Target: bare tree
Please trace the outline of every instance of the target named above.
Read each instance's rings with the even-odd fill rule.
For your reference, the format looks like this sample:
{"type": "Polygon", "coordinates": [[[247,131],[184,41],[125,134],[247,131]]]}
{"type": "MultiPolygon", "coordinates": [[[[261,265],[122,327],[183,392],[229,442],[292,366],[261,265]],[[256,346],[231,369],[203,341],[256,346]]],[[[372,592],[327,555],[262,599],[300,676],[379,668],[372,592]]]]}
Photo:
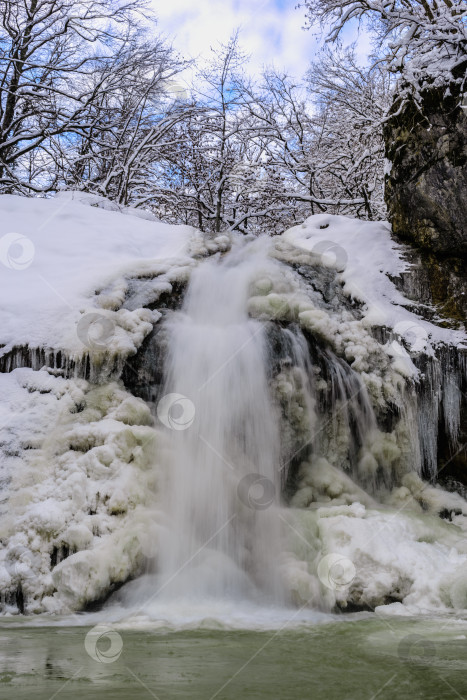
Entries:
{"type": "Polygon", "coordinates": [[[328,41],[335,41],[350,20],[368,21],[386,63],[391,71],[401,75],[402,79],[398,91],[399,95],[417,99],[420,89],[427,83],[439,86],[455,80],[464,81],[467,56],[467,6],[464,0],[372,0],[305,0],[300,4],[305,7],[310,25],[318,21],[330,28],[327,35],[328,41]]]}
{"type": "Polygon", "coordinates": [[[54,176],[47,172],[47,163],[53,156],[55,136],[68,133],[83,134],[89,126],[90,106],[110,76],[105,68],[115,55],[124,54],[129,40],[139,34],[142,10],[146,8],[145,0],[128,0],[116,3],[109,0],[0,0],[0,186],[3,191],[15,189],[40,192],[52,188],[55,184],[54,176]],[[102,77],[100,82],[94,79],[97,73],[102,77]]]}
{"type": "Polygon", "coordinates": [[[240,50],[238,33],[213,52],[212,60],[199,69],[190,97],[179,76],[186,65],[163,40],[152,36],[153,24],[141,21],[144,0],[79,0],[23,0],[16,4],[0,0],[0,191],[42,194],[65,187],[98,193],[124,206],[147,207],[165,221],[189,224],[214,234],[225,230],[275,234],[317,212],[347,213],[366,218],[380,218],[384,213],[382,201],[383,166],[381,124],[385,113],[390,82],[381,68],[360,69],[352,52],[329,51],[311,68],[302,87],[278,70],[266,70],[259,86],[246,76],[247,57],[240,50]]]}
{"type": "Polygon", "coordinates": [[[149,43],[136,40],[104,67],[105,76],[98,73],[94,79],[100,87],[86,117],[88,127],[73,144],[60,142],[64,158],[68,162],[64,176],[66,186],[97,192],[123,205],[141,206],[153,202],[157,189],[161,165],[180,135],[174,127],[185,118],[191,106],[183,84],[174,79],[186,66],[163,41],[157,39],[149,43]]]}
{"type": "Polygon", "coordinates": [[[328,190],[329,198],[361,200],[353,205],[347,205],[343,210],[362,218],[373,219],[385,218],[386,212],[384,197],[384,150],[383,125],[392,102],[393,82],[391,75],[378,63],[365,67],[359,66],[353,47],[345,50],[325,51],[322,59],[311,67],[307,75],[308,85],[313,96],[317,111],[314,120],[317,138],[315,144],[315,157],[317,165],[317,175],[323,189],[328,190]]]}
{"type": "Polygon", "coordinates": [[[382,187],[383,183],[384,153],[382,134],[382,123],[388,107],[391,93],[390,82],[385,72],[377,68],[363,69],[358,66],[353,50],[328,52],[308,71],[307,84],[308,92],[285,74],[270,69],[264,74],[263,88],[257,99],[250,102],[250,107],[257,121],[257,130],[263,132],[264,151],[267,156],[264,163],[268,184],[263,193],[282,220],[285,226],[318,212],[345,213],[369,219],[382,218],[385,212],[382,187]]]}
{"type": "Polygon", "coordinates": [[[239,49],[237,32],[227,44],[213,51],[213,58],[199,73],[197,80],[197,110],[177,128],[185,135],[173,148],[170,167],[163,176],[163,205],[161,211],[173,221],[181,221],[195,225],[202,230],[217,233],[223,230],[237,230],[245,233],[258,231],[258,220],[264,215],[262,198],[264,169],[260,158],[264,150],[256,119],[248,107],[252,92],[251,84],[244,76],[243,69],[247,59],[239,49]]]}

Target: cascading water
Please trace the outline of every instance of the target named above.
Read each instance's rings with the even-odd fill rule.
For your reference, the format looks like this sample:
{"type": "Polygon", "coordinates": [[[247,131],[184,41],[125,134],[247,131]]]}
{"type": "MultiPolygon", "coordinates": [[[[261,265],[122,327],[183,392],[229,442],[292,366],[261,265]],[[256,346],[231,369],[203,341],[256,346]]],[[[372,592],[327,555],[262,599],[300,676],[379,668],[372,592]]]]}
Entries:
{"type": "Polygon", "coordinates": [[[168,426],[169,456],[166,484],[163,500],[167,518],[167,533],[161,544],[157,564],[156,594],[163,597],[228,599],[266,597],[278,603],[283,597],[278,567],[280,536],[276,507],[280,492],[279,417],[268,387],[265,325],[248,317],[247,304],[250,286],[259,264],[264,264],[261,242],[241,246],[224,257],[207,260],[193,273],[182,310],[173,314],[166,324],[169,353],[166,362],[166,379],[158,409],[161,420],[168,426]]]}
{"type": "MultiPolygon", "coordinates": [[[[296,248],[280,236],[249,241],[235,236],[230,251],[225,239],[200,241],[188,263],[166,280],[141,278],[126,294],[125,307],[146,303],[137,313],[144,329],[119,381],[121,366],[132,344],[95,350],[92,365],[98,374],[94,382],[86,359],[82,366],[62,355],[12,353],[11,361],[17,365],[31,363],[37,370],[15,370],[4,378],[11,406],[31,407],[31,437],[27,443],[13,432],[1,448],[10,460],[12,480],[6,486],[11,512],[5,552],[0,551],[0,582],[5,610],[61,612],[105,604],[109,617],[148,616],[152,620],[189,624],[207,618],[269,620],[293,616],[303,608],[367,607],[414,599],[425,605],[425,582],[440,574],[432,586],[437,605],[463,606],[465,547],[455,532],[467,522],[462,461],[455,462],[465,430],[465,355],[449,346],[408,354],[397,334],[366,321],[367,309],[353,302],[341,278],[312,251],[296,248]],[[390,541],[408,546],[406,558],[391,560],[378,538],[390,523],[390,541]],[[422,480],[443,473],[446,491],[422,480]],[[15,495],[31,484],[30,502],[14,501],[15,495]],[[41,443],[32,428],[39,411],[41,423],[41,443]],[[334,582],[336,556],[346,563],[334,582]],[[458,548],[458,559],[446,559],[453,544],[458,548]],[[454,521],[447,531],[437,517],[454,521]],[[61,428],[49,435],[47,421],[61,428]],[[65,485],[55,497],[57,478],[65,485]],[[160,290],[172,296],[169,301],[160,299],[160,290]]],[[[134,321],[118,310],[112,314],[131,331],[134,321]]]]}
{"type": "MultiPolygon", "coordinates": [[[[190,616],[197,606],[206,611],[229,602],[286,604],[290,598],[301,600],[286,540],[295,529],[287,529],[287,517],[281,507],[281,496],[300,506],[334,500],[338,503],[359,500],[371,505],[371,495],[381,486],[391,487],[390,463],[372,456],[372,440],[384,454],[391,449],[383,442],[391,438],[378,430],[378,420],[367,389],[360,375],[325,345],[306,337],[298,324],[282,325],[278,320],[289,293],[297,293],[296,280],[282,263],[272,258],[270,239],[237,240],[229,253],[208,258],[193,271],[181,310],[169,314],[164,325],[164,380],[157,400],[157,418],[164,427],[164,478],[159,499],[165,515],[163,528],[148,575],[128,586],[117,596],[124,604],[148,610],[153,604],[156,617],[173,604],[171,615],[182,610],[190,616]],[[283,294],[274,301],[274,316],[256,305],[276,288],[283,294]]],[[[306,593],[312,607],[323,603],[321,594],[306,593]]],[[[306,575],[313,578],[314,561],[306,575]]],[[[326,306],[317,294],[317,303],[326,306]]]]}

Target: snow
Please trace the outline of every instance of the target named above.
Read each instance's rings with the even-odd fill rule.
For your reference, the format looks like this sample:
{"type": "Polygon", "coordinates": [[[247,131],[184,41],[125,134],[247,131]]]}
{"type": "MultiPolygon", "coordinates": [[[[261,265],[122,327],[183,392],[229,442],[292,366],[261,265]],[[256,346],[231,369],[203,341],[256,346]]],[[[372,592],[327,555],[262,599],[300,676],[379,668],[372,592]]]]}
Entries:
{"type": "Polygon", "coordinates": [[[145,537],[155,542],[158,518],[152,509],[157,475],[151,467],[156,436],[150,411],[143,401],[132,396],[114,382],[97,388],[83,380],[68,380],[51,375],[47,370],[35,371],[25,368],[1,376],[3,397],[9,410],[3,417],[1,478],[7,488],[2,507],[0,538],[6,544],[0,552],[0,576],[2,588],[14,587],[21,578],[23,564],[30,575],[23,577],[23,592],[29,598],[29,611],[77,609],[104,593],[111,584],[124,581],[142,566],[145,537]],[[64,545],[72,554],[51,571],[51,555],[64,545]]]}
{"type": "MultiPolygon", "coordinates": [[[[159,543],[168,533],[160,490],[169,461],[164,433],[144,402],[107,377],[99,384],[60,375],[60,371],[44,367],[40,371],[24,368],[0,375],[0,457],[0,588],[14,593],[20,581],[30,612],[62,613],[77,610],[140,573],[159,551],[159,543]]],[[[2,228],[0,243],[0,353],[20,345],[63,350],[71,357],[88,352],[104,366],[104,353],[111,354],[110,365],[135,352],[162,315],[155,307],[160,294],[172,291],[173,282],[186,282],[200,257],[230,248],[227,235],[209,241],[192,228],[167,226],[137,211],[122,211],[101,199],[76,193],[65,193],[51,200],[1,196],[2,228]],[[93,328],[91,313],[99,315],[98,329],[93,328]],[[23,254],[9,233],[18,234],[23,254]]],[[[389,473],[400,459],[400,482],[378,502],[341,469],[341,449],[348,450],[344,433],[326,455],[315,454],[300,466],[298,488],[290,508],[279,511],[289,541],[281,563],[295,602],[307,601],[330,609],[337,603],[379,606],[397,598],[405,611],[467,607],[467,547],[465,538],[466,500],[420,481],[411,452],[415,438],[411,432],[382,433],[373,425],[363,446],[358,468],[370,478],[378,465],[389,473]],[[333,588],[323,582],[323,569],[337,558],[348,563],[351,581],[333,588]],[[439,520],[441,510],[453,513],[453,523],[439,520]]],[[[405,389],[406,379],[416,372],[410,356],[396,338],[412,333],[411,349],[415,354],[439,342],[459,344],[465,339],[460,332],[440,328],[421,319],[390,280],[406,270],[402,247],[391,241],[388,224],[358,221],[342,216],[316,215],[277,238],[258,241],[259,254],[249,291],[248,307],[251,317],[295,322],[327,342],[358,373],[373,405],[403,404],[407,423],[416,423],[405,389]],[[331,290],[327,303],[290,268],[304,263],[320,268],[321,277],[331,290]],[[370,334],[372,325],[384,325],[394,330],[395,339],[383,346],[370,334]],[[342,295],[363,305],[357,310],[342,305],[342,295]]],[[[289,376],[285,367],[275,387],[290,404],[300,430],[306,404],[298,377],[289,376]]],[[[446,396],[456,432],[459,397],[456,393],[446,396]]],[[[17,610],[10,598],[6,611],[17,610]]]]}
{"type": "MultiPolygon", "coordinates": [[[[104,209],[99,198],[75,192],[63,192],[53,199],[26,198],[3,194],[0,199],[1,216],[0,249],[0,341],[4,354],[16,344],[67,350],[70,355],[87,349],[75,331],[80,316],[100,306],[107,309],[120,305],[125,295],[127,276],[150,275],[161,261],[170,259],[171,266],[187,264],[190,241],[194,234],[192,227],[171,226],[136,215],[137,210],[122,213],[104,209]],[[102,304],[97,305],[96,294],[104,290],[102,304]]],[[[150,320],[121,315],[115,321],[121,337],[129,335],[129,352],[149,330],[143,325],[150,320]]]]}
{"type": "MultiPolygon", "coordinates": [[[[305,222],[283,234],[283,239],[301,249],[311,252],[321,264],[335,270],[343,285],[343,291],[350,298],[364,304],[364,321],[367,327],[382,325],[392,328],[399,337],[409,341],[412,350],[419,352],[429,349],[429,345],[443,342],[456,345],[466,341],[464,332],[441,328],[426,321],[411,311],[415,303],[406,299],[397,289],[390,277],[397,277],[409,267],[403,258],[404,247],[396,243],[390,236],[390,225],[386,222],[369,222],[342,216],[319,214],[308,218],[305,222]]],[[[410,358],[402,345],[395,339],[389,349],[390,354],[396,357],[401,365],[405,361],[410,364],[410,358]]]]}
{"type": "Polygon", "coordinates": [[[461,610],[467,608],[467,545],[465,531],[428,514],[417,514],[408,509],[375,509],[355,503],[345,506],[325,506],[312,510],[288,510],[284,519],[288,524],[287,532],[291,549],[287,562],[287,573],[296,586],[296,594],[299,600],[306,600],[318,587],[329,609],[337,602],[344,610],[348,603],[378,609],[386,603],[398,600],[402,609],[397,608],[397,613],[417,614],[434,611],[461,610]],[[323,576],[323,568],[338,556],[341,560],[336,568],[328,566],[327,577],[323,576]]]}
{"type": "MultiPolygon", "coordinates": [[[[1,588],[14,591],[20,580],[30,611],[78,609],[141,568],[144,556],[141,543],[149,536],[154,543],[156,526],[151,508],[157,477],[151,468],[155,431],[148,407],[109,379],[99,387],[81,379],[66,379],[61,371],[45,367],[40,372],[22,368],[0,376],[1,404],[0,511],[2,515],[0,565],[1,588]],[[63,550],[72,555],[56,565],[51,576],[51,557],[63,550]]],[[[29,199],[12,196],[1,196],[2,232],[0,239],[0,342],[3,355],[16,346],[28,345],[32,356],[38,347],[74,358],[89,354],[105,382],[106,367],[121,367],[123,359],[136,351],[162,314],[142,307],[156,302],[161,293],[172,291],[172,283],[186,281],[197,257],[229,247],[224,236],[210,242],[190,227],[165,225],[138,210],[123,210],[99,197],[66,191],[54,199],[29,199]]]]}

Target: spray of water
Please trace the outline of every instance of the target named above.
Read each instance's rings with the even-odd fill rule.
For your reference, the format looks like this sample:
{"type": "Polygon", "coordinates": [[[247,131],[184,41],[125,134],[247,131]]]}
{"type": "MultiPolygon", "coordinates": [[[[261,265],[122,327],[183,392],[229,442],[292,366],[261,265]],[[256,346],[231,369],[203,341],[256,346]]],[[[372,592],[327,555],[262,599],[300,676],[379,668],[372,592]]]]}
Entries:
{"type": "Polygon", "coordinates": [[[228,599],[266,597],[278,603],[282,596],[278,567],[280,538],[277,510],[280,488],[279,418],[268,388],[266,339],[264,324],[249,318],[247,312],[249,289],[260,264],[265,265],[264,245],[262,241],[241,246],[225,257],[206,260],[193,274],[182,310],[174,314],[167,325],[169,351],[164,393],[184,396],[191,403],[178,402],[178,409],[192,405],[192,415],[180,428],[170,432],[171,456],[163,505],[168,515],[167,535],[161,545],[158,566],[161,594],[168,597],[228,599]]]}

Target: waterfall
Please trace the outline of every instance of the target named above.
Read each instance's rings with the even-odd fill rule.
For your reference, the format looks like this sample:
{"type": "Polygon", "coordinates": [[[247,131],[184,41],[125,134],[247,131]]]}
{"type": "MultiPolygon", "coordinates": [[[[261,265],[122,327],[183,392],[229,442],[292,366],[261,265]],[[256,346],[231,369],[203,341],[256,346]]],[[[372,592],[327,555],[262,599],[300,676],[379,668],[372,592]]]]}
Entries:
{"type": "MultiPolygon", "coordinates": [[[[421,572],[435,558],[422,517],[432,517],[434,535],[450,549],[452,530],[439,529],[438,515],[458,528],[466,517],[464,460],[466,365],[465,353],[447,343],[408,353],[390,330],[367,324],[364,308],[344,294],[341,278],[312,255],[292,248],[280,237],[251,240],[232,235],[232,249],[201,247],[180,275],[174,273],[170,289],[157,278],[132,284],[120,319],[127,332],[145,326],[133,346],[120,331],[105,352],[77,354],[16,346],[4,359],[4,389],[14,419],[1,447],[9,470],[2,477],[11,511],[0,559],[1,608],[6,611],[71,611],[104,604],[109,616],[143,616],[176,624],[209,618],[242,620],[249,616],[285,615],[290,606],[326,609],[380,605],[408,597],[409,582],[418,578],[415,593],[423,604],[424,579],[421,572]],[[366,547],[390,521],[398,525],[395,541],[413,545],[414,560],[387,562],[387,545],[366,547]],[[345,558],[344,576],[331,583],[337,556],[345,558]],[[32,488],[30,501],[14,500],[25,486],[32,488]],[[171,296],[150,308],[161,288],[171,296]],[[23,406],[29,407],[30,423],[22,424],[23,406]],[[148,307],[130,311],[144,299],[148,307]],[[385,578],[372,585],[383,569],[385,578]]],[[[452,560],[452,601],[462,600],[454,574],[464,577],[464,550],[458,562],[452,560]]],[[[449,583],[440,579],[434,586],[440,602],[449,583]]],[[[442,550],[434,570],[442,572],[447,554],[442,550]]]]}
{"type": "Polygon", "coordinates": [[[174,313],[166,324],[168,347],[165,383],[158,409],[159,418],[167,425],[171,451],[163,501],[168,520],[167,536],[162,543],[158,563],[158,585],[163,596],[231,598],[261,595],[277,601],[282,597],[278,566],[280,536],[276,509],[280,494],[279,416],[272,400],[268,384],[265,324],[249,318],[247,308],[249,289],[259,264],[264,264],[262,242],[243,244],[223,258],[215,257],[204,262],[193,273],[182,309],[174,313]]]}

